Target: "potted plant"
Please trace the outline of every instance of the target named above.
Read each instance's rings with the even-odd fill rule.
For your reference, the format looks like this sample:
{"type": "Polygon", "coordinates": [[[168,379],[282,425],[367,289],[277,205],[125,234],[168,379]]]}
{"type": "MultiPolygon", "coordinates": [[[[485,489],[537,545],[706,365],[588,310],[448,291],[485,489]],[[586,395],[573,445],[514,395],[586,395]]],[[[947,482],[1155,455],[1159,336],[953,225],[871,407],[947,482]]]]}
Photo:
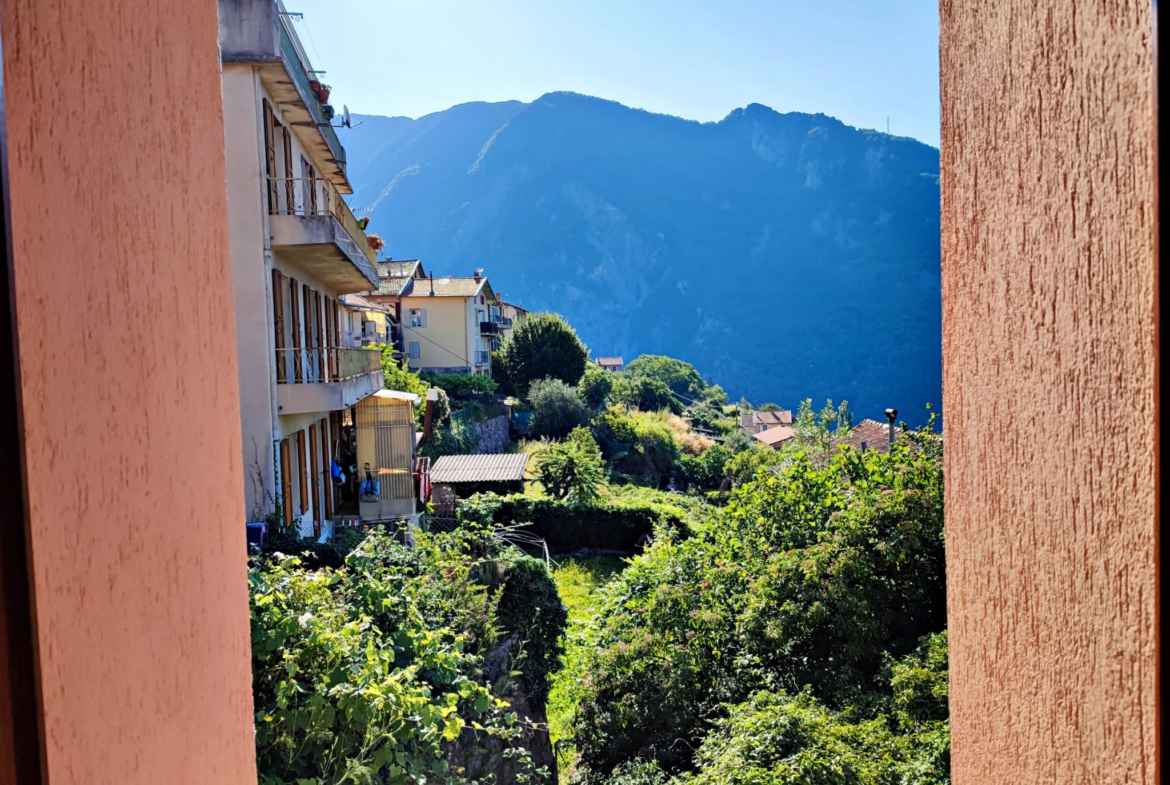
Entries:
{"type": "Polygon", "coordinates": [[[310,89],[314,95],[318,94],[322,86],[320,82],[316,79],[312,79],[309,83],[310,89]]]}
{"type": "Polygon", "coordinates": [[[359,227],[364,232],[367,228],[370,220],[368,216],[364,216],[357,219],[357,223],[359,227]]]}
{"type": "Polygon", "coordinates": [[[366,238],[371,249],[376,253],[380,252],[386,246],[383,238],[376,234],[371,234],[366,238]]]}
{"type": "Polygon", "coordinates": [[[317,96],[320,103],[327,104],[331,93],[331,87],[328,85],[319,83],[319,87],[317,91],[317,96]]]}

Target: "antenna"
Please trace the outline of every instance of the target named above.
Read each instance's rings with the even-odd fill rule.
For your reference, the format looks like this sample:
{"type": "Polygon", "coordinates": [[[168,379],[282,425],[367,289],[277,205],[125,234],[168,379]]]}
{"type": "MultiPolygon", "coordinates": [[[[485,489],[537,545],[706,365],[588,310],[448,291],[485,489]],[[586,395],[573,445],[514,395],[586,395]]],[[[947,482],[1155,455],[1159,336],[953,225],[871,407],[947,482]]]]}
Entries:
{"type": "MultiPolygon", "coordinates": [[[[888,136],[890,132],[889,121],[889,117],[887,117],[887,134],[888,136]]],[[[347,119],[348,121],[348,116],[347,119]]]]}

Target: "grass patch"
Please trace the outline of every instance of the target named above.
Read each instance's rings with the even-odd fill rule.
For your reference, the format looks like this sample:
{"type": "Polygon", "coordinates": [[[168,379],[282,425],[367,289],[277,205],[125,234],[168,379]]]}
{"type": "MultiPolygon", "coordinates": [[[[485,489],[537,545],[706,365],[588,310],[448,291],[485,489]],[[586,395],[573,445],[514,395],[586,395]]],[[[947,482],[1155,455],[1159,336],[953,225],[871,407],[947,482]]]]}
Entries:
{"type": "MultiPolygon", "coordinates": [[[[576,628],[590,618],[596,602],[594,591],[624,569],[625,561],[620,557],[605,555],[593,555],[584,557],[566,557],[558,559],[552,575],[561,597],[569,612],[569,624],[567,636],[572,636],[576,628]]],[[[567,685],[561,682],[561,671],[554,678],[547,705],[547,713],[550,737],[559,758],[561,772],[565,771],[575,752],[569,740],[572,735],[571,723],[574,707],[570,701],[567,685]]]]}

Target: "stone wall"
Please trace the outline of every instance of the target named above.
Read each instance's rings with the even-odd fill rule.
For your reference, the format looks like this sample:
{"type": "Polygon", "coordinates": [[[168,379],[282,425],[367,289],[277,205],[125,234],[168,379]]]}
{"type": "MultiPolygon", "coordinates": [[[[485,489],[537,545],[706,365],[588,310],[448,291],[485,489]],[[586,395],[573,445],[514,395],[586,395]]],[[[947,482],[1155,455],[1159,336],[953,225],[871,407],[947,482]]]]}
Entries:
{"type": "Polygon", "coordinates": [[[472,426],[478,438],[478,445],[475,451],[476,454],[488,454],[503,453],[509,442],[509,420],[507,416],[502,415],[497,417],[487,419],[472,426]]]}

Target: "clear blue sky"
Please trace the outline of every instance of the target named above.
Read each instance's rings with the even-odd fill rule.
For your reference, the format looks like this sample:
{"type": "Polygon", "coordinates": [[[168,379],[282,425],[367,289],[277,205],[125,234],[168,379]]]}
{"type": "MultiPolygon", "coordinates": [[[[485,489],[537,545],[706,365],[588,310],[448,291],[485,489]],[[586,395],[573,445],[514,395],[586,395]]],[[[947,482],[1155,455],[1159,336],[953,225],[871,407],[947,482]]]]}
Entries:
{"type": "Polygon", "coordinates": [[[732,110],[754,102],[782,111],[823,112],[851,125],[885,130],[887,115],[892,133],[939,145],[938,21],[936,0],[444,0],[285,0],[288,10],[306,15],[297,25],[309,54],[333,89],[332,104],[346,104],[353,113],[416,117],[471,101],[532,100],[549,91],[568,90],[614,100],[630,106],[702,121],[720,120],[732,110]]]}

